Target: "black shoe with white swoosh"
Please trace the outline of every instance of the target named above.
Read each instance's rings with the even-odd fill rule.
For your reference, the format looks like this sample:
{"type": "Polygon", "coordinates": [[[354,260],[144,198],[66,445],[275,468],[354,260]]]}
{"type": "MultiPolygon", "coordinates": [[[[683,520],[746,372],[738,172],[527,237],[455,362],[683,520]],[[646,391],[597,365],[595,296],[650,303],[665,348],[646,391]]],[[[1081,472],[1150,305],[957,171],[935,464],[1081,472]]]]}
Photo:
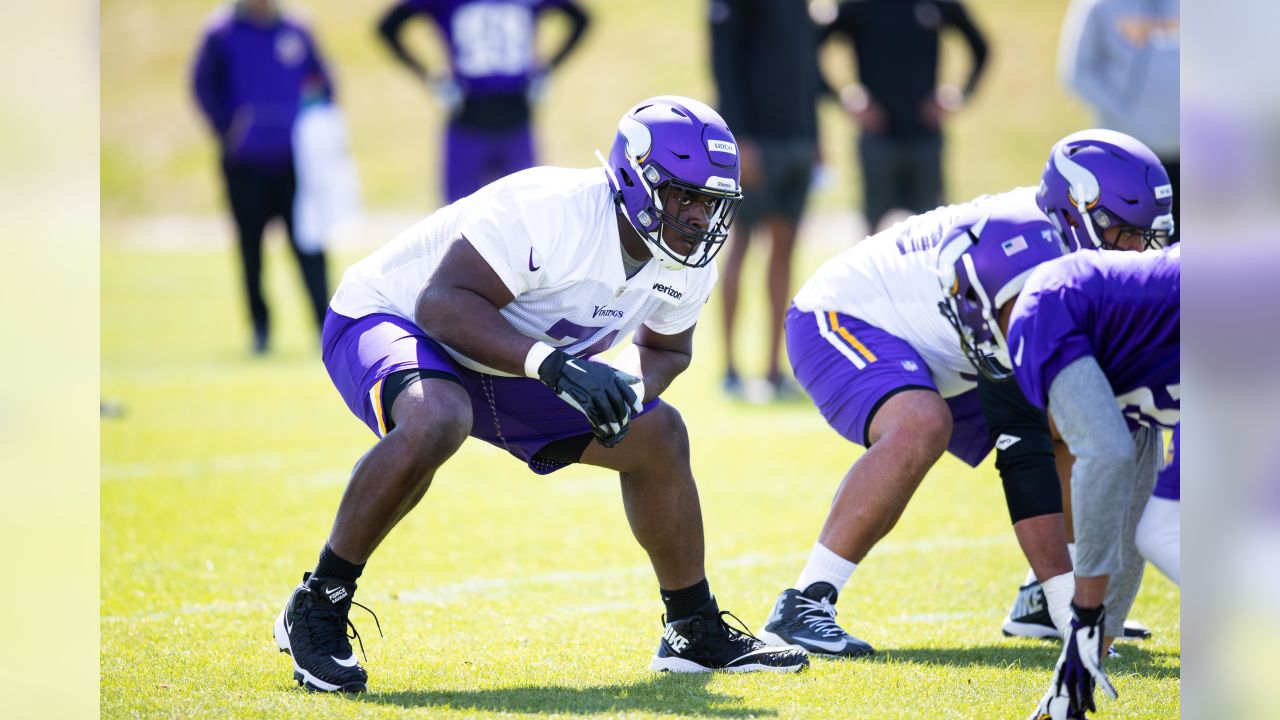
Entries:
{"type": "Polygon", "coordinates": [[[758,636],[773,645],[791,645],[798,646],[813,654],[837,657],[858,657],[874,654],[872,646],[848,633],[835,622],[836,611],[834,606],[838,593],[831,584],[817,581],[803,591],[792,588],[783,591],[778,598],[771,614],[758,636]]]}
{"type": "MultiPolygon", "coordinates": [[[[1046,598],[1040,582],[1033,581],[1020,587],[1013,607],[1001,625],[1004,636],[1060,640],[1062,636],[1055,626],[1048,610],[1046,598]]],[[[1144,640],[1151,638],[1151,631],[1140,622],[1133,620],[1126,620],[1123,626],[1122,640],[1144,640]]],[[[1116,650],[1112,646],[1110,655],[1116,650]]]]}
{"type": "Polygon", "coordinates": [[[367,674],[355,656],[348,638],[360,639],[348,617],[356,584],[333,578],[313,577],[307,572],[274,623],[274,636],[280,651],[291,655],[294,667],[294,679],[310,691],[358,693],[366,690],[367,674]],[[351,637],[346,633],[349,626],[352,632],[351,637]]]}
{"type": "Polygon", "coordinates": [[[737,618],[726,611],[718,611],[713,599],[688,618],[665,623],[665,631],[651,665],[652,670],[687,673],[717,671],[730,672],[796,672],[809,665],[807,654],[800,648],[788,646],[776,647],[768,645],[749,633],[730,626],[725,620],[725,616],[737,618]]]}

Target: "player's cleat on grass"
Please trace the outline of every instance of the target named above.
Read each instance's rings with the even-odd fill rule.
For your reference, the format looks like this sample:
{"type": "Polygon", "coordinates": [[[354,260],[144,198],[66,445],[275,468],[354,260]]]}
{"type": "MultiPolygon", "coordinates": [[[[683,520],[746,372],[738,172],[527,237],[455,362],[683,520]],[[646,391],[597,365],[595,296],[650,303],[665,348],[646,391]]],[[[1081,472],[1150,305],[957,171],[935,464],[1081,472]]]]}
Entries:
{"type": "Polygon", "coordinates": [[[653,670],[676,672],[708,672],[713,671],[736,672],[796,672],[809,665],[807,654],[798,647],[777,647],[768,645],[749,633],[730,626],[725,620],[725,616],[737,618],[727,611],[718,611],[712,600],[690,617],[667,623],[657,652],[651,664],[653,670]]]}
{"type": "Polygon", "coordinates": [[[874,654],[872,646],[848,633],[835,622],[837,592],[831,584],[818,581],[802,591],[790,587],[780,594],[768,619],[759,634],[760,638],[773,645],[796,645],[813,654],[840,657],[858,657],[874,654]]]}
{"type": "Polygon", "coordinates": [[[348,617],[356,584],[332,578],[312,577],[310,573],[305,573],[301,584],[295,589],[286,606],[275,621],[274,636],[280,651],[291,655],[294,667],[294,680],[310,691],[358,693],[366,690],[367,674],[354,655],[349,639],[357,639],[363,652],[362,641],[348,617]]]}
{"type": "MultiPolygon", "coordinates": [[[[1053,624],[1047,605],[1047,600],[1039,582],[1034,581],[1020,587],[1013,607],[1003,623],[1002,631],[1005,636],[1033,638],[1060,639],[1061,635],[1053,624]]],[[[1151,631],[1142,623],[1132,620],[1125,620],[1122,640],[1143,640],[1151,637],[1151,631]]]]}

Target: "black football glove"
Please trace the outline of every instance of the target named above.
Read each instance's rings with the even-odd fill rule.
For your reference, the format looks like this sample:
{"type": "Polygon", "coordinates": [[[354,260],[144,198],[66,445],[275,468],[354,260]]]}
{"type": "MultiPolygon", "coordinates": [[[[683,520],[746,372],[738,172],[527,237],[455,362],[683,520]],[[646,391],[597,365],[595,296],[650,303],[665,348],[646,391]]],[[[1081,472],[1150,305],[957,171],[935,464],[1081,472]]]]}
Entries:
{"type": "Polygon", "coordinates": [[[556,350],[539,365],[539,378],[561,398],[586,416],[598,441],[605,447],[615,447],[627,434],[632,413],[642,410],[642,399],[637,397],[631,385],[639,380],[604,363],[574,358],[560,350],[556,350]]]}

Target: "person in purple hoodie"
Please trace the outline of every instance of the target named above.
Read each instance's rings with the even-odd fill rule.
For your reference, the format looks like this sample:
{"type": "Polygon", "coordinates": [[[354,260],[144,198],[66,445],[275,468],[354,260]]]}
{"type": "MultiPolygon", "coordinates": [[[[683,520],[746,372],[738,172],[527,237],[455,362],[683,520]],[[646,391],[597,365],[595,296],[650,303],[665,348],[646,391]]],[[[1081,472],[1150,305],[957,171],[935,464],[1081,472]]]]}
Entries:
{"type": "MultiPolygon", "coordinates": [[[[1021,237],[985,244],[960,235],[941,253],[939,266],[948,294],[943,313],[953,324],[967,353],[992,359],[1009,369],[1030,404],[1047,411],[1073,456],[1071,496],[1077,551],[1071,625],[1049,689],[1030,718],[1045,720],[1082,718],[1095,709],[1093,690],[1098,685],[1113,699],[1117,695],[1102,666],[1104,653],[1121,629],[1140,586],[1144,561],[1136,545],[1137,524],[1151,496],[1160,466],[1161,431],[1174,429],[1180,418],[1180,246],[1138,253],[1104,250],[1064,255],[1064,246],[1021,237]]],[[[1123,228],[1111,223],[1097,238],[1103,244],[1113,244],[1123,228]]]]}
{"type": "Polygon", "coordinates": [[[299,248],[293,230],[293,210],[296,185],[292,144],[293,123],[306,96],[333,96],[333,85],[307,28],[283,13],[274,0],[239,0],[218,9],[207,22],[192,73],[193,92],[220,146],[226,193],[238,232],[244,284],[253,328],[253,352],[266,353],[269,343],[269,314],[261,288],[263,231],[269,220],[279,217],[285,222],[293,252],[301,271],[318,329],[322,324],[328,300],[326,261],[324,250],[307,252],[299,248]]]}
{"type": "Polygon", "coordinates": [[[444,195],[449,204],[504,176],[534,166],[535,158],[530,106],[541,96],[547,74],[560,65],[578,44],[588,24],[588,14],[573,0],[398,0],[379,21],[378,33],[397,59],[432,90],[449,114],[444,151],[444,195]],[[429,16],[439,28],[449,56],[450,70],[433,73],[402,44],[401,36],[405,23],[417,15],[429,16]],[[560,48],[544,63],[535,56],[536,22],[546,10],[558,10],[568,17],[572,28],[560,48]]]}

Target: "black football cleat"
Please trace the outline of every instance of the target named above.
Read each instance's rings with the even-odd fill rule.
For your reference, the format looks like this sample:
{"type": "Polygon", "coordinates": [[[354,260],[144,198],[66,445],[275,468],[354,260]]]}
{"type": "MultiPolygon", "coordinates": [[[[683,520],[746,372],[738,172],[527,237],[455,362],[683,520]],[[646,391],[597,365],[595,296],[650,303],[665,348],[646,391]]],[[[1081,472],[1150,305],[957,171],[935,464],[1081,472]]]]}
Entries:
{"type": "Polygon", "coordinates": [[[280,651],[291,655],[294,667],[294,679],[309,691],[355,693],[366,691],[367,674],[354,654],[348,639],[360,637],[348,617],[356,584],[333,578],[312,577],[310,573],[305,573],[301,584],[295,589],[286,606],[275,621],[274,636],[280,651]]]}
{"type": "MultiPolygon", "coordinates": [[[[1034,581],[1020,587],[1012,609],[1002,624],[1002,631],[1005,636],[1050,639],[1061,639],[1061,635],[1055,627],[1047,606],[1047,599],[1039,582],[1034,581]]],[[[1144,640],[1151,637],[1151,631],[1142,623],[1132,620],[1125,621],[1121,638],[1125,640],[1144,640]]]]}
{"type": "Polygon", "coordinates": [[[847,632],[835,622],[836,611],[834,606],[838,593],[830,583],[817,582],[802,591],[790,587],[780,594],[770,615],[759,635],[761,639],[775,645],[788,644],[798,646],[813,654],[835,657],[859,657],[874,654],[874,647],[847,632]]]}
{"type": "Polygon", "coordinates": [[[665,623],[665,631],[651,665],[652,670],[687,673],[719,671],[726,672],[798,672],[809,665],[807,654],[800,648],[788,646],[776,647],[768,645],[749,633],[730,626],[725,620],[725,616],[737,618],[726,611],[718,611],[713,599],[688,618],[665,623]]]}

